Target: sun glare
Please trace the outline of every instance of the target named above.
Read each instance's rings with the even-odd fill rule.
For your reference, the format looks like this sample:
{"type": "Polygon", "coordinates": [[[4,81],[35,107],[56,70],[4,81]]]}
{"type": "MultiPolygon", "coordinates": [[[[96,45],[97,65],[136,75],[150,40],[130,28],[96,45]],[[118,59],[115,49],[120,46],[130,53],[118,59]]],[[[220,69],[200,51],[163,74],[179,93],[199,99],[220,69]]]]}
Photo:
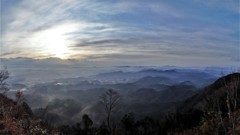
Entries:
{"type": "Polygon", "coordinates": [[[71,42],[68,38],[67,34],[74,31],[76,27],[76,25],[74,24],[65,24],[63,25],[62,25],[48,29],[42,31],[37,33],[38,34],[33,35],[33,38],[31,38],[33,45],[37,45],[40,49],[41,50],[41,54],[45,56],[57,57],[63,59],[68,59],[71,54],[72,53],[68,46],[72,43],[71,42]]]}
{"type": "Polygon", "coordinates": [[[67,43],[66,39],[61,35],[58,35],[60,34],[54,31],[53,32],[47,33],[46,32],[46,37],[44,38],[42,42],[47,46],[43,47],[46,49],[46,53],[47,53],[54,56],[55,57],[57,57],[63,59],[67,58],[67,56],[66,56],[69,50],[68,51],[67,43]]]}

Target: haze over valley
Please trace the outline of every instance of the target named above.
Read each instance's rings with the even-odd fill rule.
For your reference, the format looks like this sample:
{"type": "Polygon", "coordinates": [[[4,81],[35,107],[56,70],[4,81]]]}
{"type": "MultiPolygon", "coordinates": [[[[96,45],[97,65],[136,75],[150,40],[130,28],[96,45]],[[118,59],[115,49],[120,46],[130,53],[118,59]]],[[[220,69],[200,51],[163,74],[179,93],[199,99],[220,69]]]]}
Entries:
{"type": "Polygon", "coordinates": [[[11,74],[8,83],[10,87],[10,91],[7,94],[14,99],[15,92],[19,90],[24,92],[25,98],[26,101],[37,115],[45,108],[48,108],[47,113],[45,117],[50,118],[49,122],[54,125],[74,124],[81,120],[82,114],[87,114],[99,124],[103,119],[98,115],[104,115],[104,106],[100,102],[100,96],[110,89],[118,92],[121,97],[121,108],[118,113],[119,117],[124,114],[132,112],[139,118],[145,116],[150,115],[158,118],[163,115],[174,112],[177,106],[186,99],[196,94],[204,88],[212,83],[222,76],[233,72],[237,67],[188,67],[166,66],[103,66],[105,65],[97,66],[83,65],[76,60],[63,60],[55,58],[41,60],[37,60],[26,58],[18,58],[14,59],[1,59],[8,65],[8,69],[11,74]]]}

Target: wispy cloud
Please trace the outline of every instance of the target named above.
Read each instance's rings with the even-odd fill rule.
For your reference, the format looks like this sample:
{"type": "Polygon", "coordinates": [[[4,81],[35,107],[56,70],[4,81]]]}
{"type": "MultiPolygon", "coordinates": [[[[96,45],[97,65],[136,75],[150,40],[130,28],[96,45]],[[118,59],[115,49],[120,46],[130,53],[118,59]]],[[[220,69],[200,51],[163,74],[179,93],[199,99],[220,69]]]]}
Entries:
{"type": "Polygon", "coordinates": [[[212,59],[212,61],[217,59],[234,60],[239,57],[239,28],[238,22],[232,20],[240,20],[235,18],[236,14],[236,9],[239,8],[234,0],[226,1],[225,0],[218,4],[216,0],[206,1],[200,1],[196,0],[192,2],[178,3],[154,0],[148,1],[120,1],[114,2],[110,1],[88,0],[59,0],[55,1],[43,0],[22,0],[14,5],[9,4],[8,1],[4,0],[5,8],[7,12],[3,12],[1,19],[3,23],[3,33],[1,43],[3,53],[1,57],[13,57],[24,56],[36,58],[58,57],[77,58],[88,60],[100,60],[111,61],[117,59],[124,61],[135,61],[139,58],[148,61],[151,59],[161,62],[159,60],[175,61],[179,58],[189,60],[190,56],[193,63],[197,59],[212,59]],[[222,12],[230,22],[217,20],[222,20],[222,12]],[[216,12],[221,8],[221,13],[216,12]],[[206,8],[206,12],[201,10],[206,8]]]}

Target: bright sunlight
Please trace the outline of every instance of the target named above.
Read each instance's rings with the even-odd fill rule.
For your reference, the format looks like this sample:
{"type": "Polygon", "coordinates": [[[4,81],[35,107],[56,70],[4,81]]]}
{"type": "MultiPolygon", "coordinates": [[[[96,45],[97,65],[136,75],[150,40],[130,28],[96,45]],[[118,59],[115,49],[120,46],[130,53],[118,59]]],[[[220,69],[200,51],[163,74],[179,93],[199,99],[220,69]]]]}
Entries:
{"type": "Polygon", "coordinates": [[[44,54],[53,57],[61,58],[62,59],[68,59],[72,52],[68,47],[72,42],[69,38],[67,34],[75,31],[77,26],[76,24],[69,23],[71,24],[65,24],[54,27],[44,30],[41,31],[33,35],[33,36],[31,39],[32,46],[33,45],[35,45],[44,51],[40,52],[42,54],[44,54]]]}

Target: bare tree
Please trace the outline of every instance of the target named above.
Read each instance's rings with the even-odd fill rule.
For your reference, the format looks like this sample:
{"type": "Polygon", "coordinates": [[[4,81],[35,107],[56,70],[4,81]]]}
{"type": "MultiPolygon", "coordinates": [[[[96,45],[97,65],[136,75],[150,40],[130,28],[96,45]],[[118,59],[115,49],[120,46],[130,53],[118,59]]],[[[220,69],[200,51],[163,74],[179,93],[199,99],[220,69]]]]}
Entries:
{"type": "Polygon", "coordinates": [[[226,126],[224,122],[224,119],[222,110],[221,105],[222,107],[222,100],[221,102],[222,96],[222,95],[226,95],[224,93],[224,91],[215,91],[214,94],[216,96],[209,96],[205,98],[207,99],[205,99],[207,102],[209,107],[207,108],[207,112],[214,112],[212,113],[216,115],[216,120],[215,118],[216,124],[215,122],[216,126],[221,126],[225,135],[227,132],[226,126]]]}
{"type": "Polygon", "coordinates": [[[237,117],[235,113],[233,112],[237,111],[238,105],[238,98],[239,90],[238,92],[240,85],[240,78],[238,77],[236,77],[232,76],[234,77],[230,78],[230,82],[228,84],[225,79],[224,82],[224,87],[226,90],[226,102],[228,114],[228,118],[230,123],[231,123],[232,129],[232,134],[235,135],[236,135],[236,117],[237,117]]]}
{"type": "Polygon", "coordinates": [[[206,98],[206,100],[210,108],[208,109],[212,109],[213,113],[214,111],[216,115],[216,124],[218,124],[222,127],[224,134],[226,134],[230,131],[232,135],[236,135],[237,133],[236,134],[237,119],[238,117],[236,113],[239,108],[240,102],[239,98],[240,82],[239,73],[234,73],[230,76],[223,77],[223,78],[220,85],[222,86],[221,89],[220,89],[213,94],[216,96],[210,96],[206,98]],[[225,111],[227,116],[228,117],[223,117],[225,116],[225,111]]]}
{"type": "Polygon", "coordinates": [[[2,92],[5,93],[9,90],[9,86],[7,85],[6,81],[9,77],[9,73],[6,67],[4,69],[0,71],[0,91],[4,91],[2,92]]]}
{"type": "Polygon", "coordinates": [[[113,112],[116,111],[117,107],[119,104],[120,96],[117,92],[110,89],[110,90],[107,91],[102,95],[100,97],[101,102],[104,104],[106,113],[107,113],[107,122],[108,128],[111,134],[112,134],[113,130],[112,132],[112,128],[111,117],[113,112]]]}
{"type": "Polygon", "coordinates": [[[18,90],[15,94],[16,101],[19,105],[23,103],[25,99],[24,100],[24,96],[23,91],[18,90]]]}

